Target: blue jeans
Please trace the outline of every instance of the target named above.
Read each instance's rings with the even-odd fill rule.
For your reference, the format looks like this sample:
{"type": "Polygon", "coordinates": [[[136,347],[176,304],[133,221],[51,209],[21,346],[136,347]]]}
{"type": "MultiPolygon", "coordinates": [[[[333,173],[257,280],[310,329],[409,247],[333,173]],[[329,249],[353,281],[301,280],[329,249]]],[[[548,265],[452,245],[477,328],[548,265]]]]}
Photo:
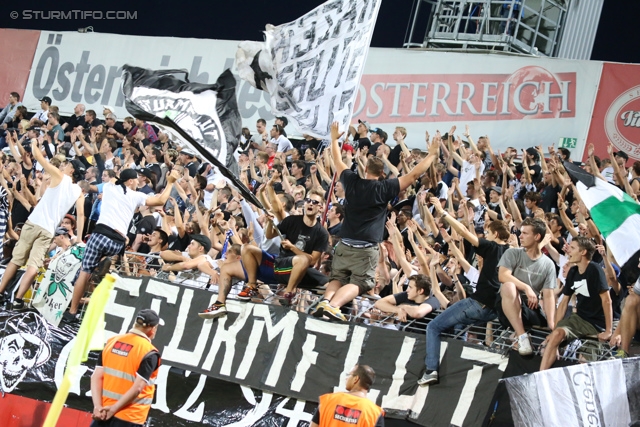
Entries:
{"type": "Polygon", "coordinates": [[[426,331],[426,355],[425,362],[427,370],[437,371],[439,367],[440,351],[441,342],[440,337],[441,333],[458,325],[462,325],[466,326],[478,323],[485,323],[496,318],[496,311],[482,306],[477,300],[467,298],[456,303],[434,318],[428,325],[426,331]]]}

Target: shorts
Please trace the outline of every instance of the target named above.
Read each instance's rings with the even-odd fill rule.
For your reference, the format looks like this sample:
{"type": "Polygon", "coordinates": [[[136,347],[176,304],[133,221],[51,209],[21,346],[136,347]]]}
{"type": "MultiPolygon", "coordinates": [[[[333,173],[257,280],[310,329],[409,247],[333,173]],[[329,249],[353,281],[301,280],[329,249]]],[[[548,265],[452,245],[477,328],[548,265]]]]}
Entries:
{"type": "Polygon", "coordinates": [[[348,246],[343,243],[339,243],[335,248],[331,270],[330,280],[338,280],[342,285],[353,284],[359,287],[360,295],[364,294],[375,287],[375,272],[379,256],[379,249],[378,244],[369,248],[355,248],[348,246]]]}
{"type": "Polygon", "coordinates": [[[568,339],[571,340],[584,337],[594,336],[599,333],[598,329],[594,325],[583,319],[575,313],[571,313],[570,317],[561,320],[557,323],[556,327],[564,330],[568,339]]]}
{"type": "MultiPolygon", "coordinates": [[[[543,327],[547,327],[547,322],[546,318],[543,314],[540,305],[534,310],[530,308],[527,304],[528,301],[525,294],[520,293],[521,303],[521,315],[524,328],[529,328],[534,326],[543,327]]],[[[496,299],[495,309],[501,324],[504,328],[512,327],[508,319],[504,313],[501,302],[503,301],[499,292],[496,299]]]]}
{"type": "Polygon", "coordinates": [[[106,236],[99,233],[93,233],[90,237],[87,243],[82,263],[81,272],[92,273],[99,264],[103,257],[113,256],[121,253],[124,248],[124,243],[118,242],[106,236]]]}
{"type": "Polygon", "coordinates": [[[19,266],[25,266],[39,268],[43,266],[45,257],[51,243],[53,236],[45,229],[27,220],[23,227],[19,238],[13,251],[11,262],[19,266]]]}
{"type": "MultiPolygon", "coordinates": [[[[261,263],[258,268],[257,280],[267,284],[274,284],[278,283],[278,282],[274,274],[274,268],[276,256],[267,252],[263,250],[262,253],[262,259],[261,263]]],[[[243,263],[241,262],[242,267],[244,274],[244,278],[245,282],[248,282],[248,275],[243,263]]]]}
{"type": "MultiPolygon", "coordinates": [[[[324,285],[329,281],[328,277],[324,275],[316,269],[312,267],[308,267],[305,274],[297,285],[297,287],[304,289],[311,289],[318,288],[324,285]]],[[[287,285],[290,277],[293,264],[293,256],[288,257],[280,257],[275,259],[274,273],[277,283],[287,285]]]]}

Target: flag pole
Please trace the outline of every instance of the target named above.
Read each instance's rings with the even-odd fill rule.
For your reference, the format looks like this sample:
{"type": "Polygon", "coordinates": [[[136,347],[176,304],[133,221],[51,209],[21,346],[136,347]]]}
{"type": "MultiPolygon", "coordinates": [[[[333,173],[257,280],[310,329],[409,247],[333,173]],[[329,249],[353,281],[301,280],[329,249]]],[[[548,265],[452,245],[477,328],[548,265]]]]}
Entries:
{"type": "Polygon", "coordinates": [[[107,274],[93,293],[76,337],[76,340],[70,353],[67,363],[67,367],[60,387],[56,393],[42,427],[55,427],[67,398],[72,384],[76,379],[81,363],[87,360],[92,338],[98,329],[104,327],[104,314],[111,290],[113,289],[116,278],[110,274],[107,274]]]}
{"type": "Polygon", "coordinates": [[[334,172],[334,173],[331,184],[328,191],[328,196],[322,216],[321,225],[324,227],[328,212],[330,201],[333,194],[333,192],[335,185],[337,176],[337,172],[334,172]]]}

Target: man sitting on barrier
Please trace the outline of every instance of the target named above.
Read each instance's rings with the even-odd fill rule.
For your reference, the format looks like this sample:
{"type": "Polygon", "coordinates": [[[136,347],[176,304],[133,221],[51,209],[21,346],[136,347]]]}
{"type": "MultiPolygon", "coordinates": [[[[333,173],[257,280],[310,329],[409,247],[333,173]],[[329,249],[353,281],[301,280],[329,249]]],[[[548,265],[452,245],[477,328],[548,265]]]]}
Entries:
{"type": "MultiPolygon", "coordinates": [[[[303,215],[291,216],[287,217],[277,226],[284,239],[279,257],[269,253],[257,246],[245,244],[242,249],[242,261],[224,263],[220,271],[219,294],[216,302],[198,315],[203,318],[211,319],[226,315],[226,299],[230,291],[232,278],[236,278],[246,281],[246,286],[238,295],[238,300],[247,301],[258,296],[257,280],[269,284],[279,283],[288,285],[278,298],[282,305],[290,305],[298,285],[302,283],[306,286],[317,287],[326,283],[326,277],[312,267],[317,263],[328,242],[328,233],[320,224],[317,218],[323,207],[323,196],[317,192],[311,191],[305,200],[305,210],[303,215]],[[295,241],[295,245],[290,242],[295,241]]],[[[265,228],[266,239],[272,239],[278,235],[270,218],[265,228]]]]}
{"type": "Polygon", "coordinates": [[[201,234],[196,234],[189,236],[192,238],[187,250],[188,257],[182,256],[182,260],[174,264],[166,264],[162,265],[162,271],[169,272],[175,272],[189,270],[198,268],[201,264],[210,263],[211,258],[207,255],[211,248],[211,242],[209,238],[201,234]]]}
{"type": "Polygon", "coordinates": [[[426,371],[417,384],[424,386],[438,382],[438,371],[440,359],[441,333],[458,325],[485,324],[496,317],[495,305],[500,283],[498,279],[497,264],[503,254],[509,247],[506,243],[510,234],[502,221],[492,221],[486,227],[486,238],[479,238],[444,210],[437,198],[431,198],[435,211],[460,235],[473,245],[477,254],[483,257],[484,262],[479,274],[475,293],[464,299],[452,305],[427,325],[427,340],[426,371]]]}
{"type": "Polygon", "coordinates": [[[568,257],[568,263],[576,264],[569,270],[562,292],[563,298],[557,309],[556,316],[559,320],[554,331],[547,337],[543,344],[544,352],[540,367],[541,371],[550,368],[556,360],[558,347],[566,339],[572,340],[585,337],[596,336],[601,340],[607,340],[611,337],[613,317],[611,298],[607,281],[603,269],[591,260],[595,250],[595,244],[588,238],[580,236],[573,239],[569,246],[568,257]],[[575,292],[577,296],[577,311],[565,319],[565,314],[571,297],[575,292]]]}
{"type": "Polygon", "coordinates": [[[387,296],[375,302],[374,307],[386,313],[391,313],[395,314],[400,322],[406,322],[412,319],[420,319],[426,317],[435,310],[439,309],[440,305],[435,297],[431,296],[431,281],[425,274],[418,274],[409,277],[409,283],[406,291],[387,296]]]}
{"type": "Polygon", "coordinates": [[[399,193],[417,181],[420,177],[438,157],[439,141],[434,139],[429,148],[429,155],[405,175],[395,179],[379,180],[383,175],[383,162],[374,156],[367,160],[364,179],[352,172],[342,160],[339,140],[343,134],[339,130],[339,125],[336,121],[331,125],[332,152],[336,170],[336,177],[345,189],[345,217],[339,236],[342,240],[336,247],[332,265],[331,281],[327,287],[324,297],[312,314],[316,317],[326,316],[332,320],[345,321],[345,317],[341,312],[341,307],[350,302],[359,295],[366,293],[375,286],[375,270],[379,254],[378,244],[382,242],[387,212],[387,206],[399,193]]]}
{"type": "Polygon", "coordinates": [[[541,249],[549,240],[551,236],[547,234],[547,227],[545,222],[538,218],[527,218],[522,223],[520,236],[521,248],[511,248],[506,251],[498,264],[500,281],[502,285],[500,290],[501,304],[495,304],[501,324],[506,327],[511,326],[515,331],[518,341],[518,351],[521,356],[528,356],[532,354],[533,350],[525,327],[536,326],[555,328],[555,301],[554,290],[556,286],[556,275],[554,263],[550,258],[542,254],[541,249]],[[539,298],[542,293],[544,308],[544,314],[541,310],[539,298]]]}
{"type": "MultiPolygon", "coordinates": [[[[614,355],[619,358],[624,358],[628,357],[631,343],[638,330],[640,315],[640,277],[629,292],[626,298],[624,307],[617,327],[610,340],[610,346],[619,348],[614,355]]],[[[640,262],[637,267],[640,268],[640,262]]]]}

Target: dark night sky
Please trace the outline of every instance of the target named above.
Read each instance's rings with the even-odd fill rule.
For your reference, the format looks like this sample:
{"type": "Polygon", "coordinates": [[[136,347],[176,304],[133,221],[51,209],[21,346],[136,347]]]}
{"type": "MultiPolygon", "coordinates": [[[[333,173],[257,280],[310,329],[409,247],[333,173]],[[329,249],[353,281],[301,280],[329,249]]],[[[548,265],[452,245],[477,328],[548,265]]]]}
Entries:
{"type": "MultiPolygon", "coordinates": [[[[188,37],[239,40],[262,40],[261,32],[266,23],[279,24],[288,22],[302,15],[324,1],[320,0],[292,0],[258,1],[234,0],[202,2],[168,2],[162,1],[126,2],[115,0],[110,2],[19,2],[4,1],[0,8],[0,28],[17,28],[51,30],[76,30],[80,27],[93,26],[96,32],[142,35],[188,37]],[[27,8],[34,10],[125,10],[138,12],[138,19],[134,21],[64,20],[38,20],[10,19],[10,12],[15,11],[20,13],[27,8]]],[[[599,60],[640,63],[640,51],[637,47],[638,33],[637,19],[640,14],[640,2],[629,0],[606,0],[604,6],[591,59],[599,60]]],[[[378,47],[402,47],[414,0],[383,0],[373,38],[372,45],[378,47]]],[[[421,30],[417,34],[423,35],[426,24],[424,16],[421,30]]]]}

